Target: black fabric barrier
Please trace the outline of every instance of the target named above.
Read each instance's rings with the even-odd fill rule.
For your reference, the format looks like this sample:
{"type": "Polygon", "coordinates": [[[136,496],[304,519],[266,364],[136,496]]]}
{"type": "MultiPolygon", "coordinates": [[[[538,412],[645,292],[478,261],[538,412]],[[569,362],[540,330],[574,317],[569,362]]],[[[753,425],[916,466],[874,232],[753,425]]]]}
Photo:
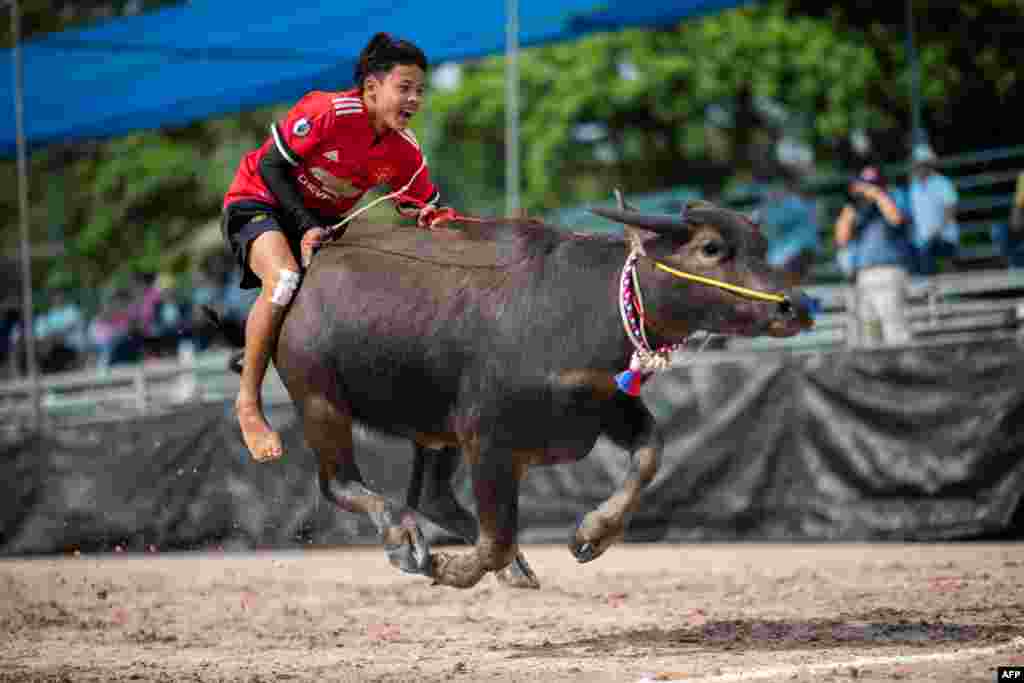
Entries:
{"type": "MultiPolygon", "coordinates": [[[[1024,536],[1019,508],[1024,487],[1024,352],[1011,344],[925,350],[825,354],[807,358],[696,366],[671,371],[648,382],[643,397],[668,431],[662,466],[631,526],[626,540],[933,540],[1024,536]]],[[[268,416],[282,431],[288,456],[273,464],[248,462],[229,403],[199,406],[170,416],[83,428],[6,444],[0,453],[0,555],[102,551],[215,547],[267,547],[370,542],[376,539],[370,522],[334,508],[318,494],[315,456],[302,443],[301,430],[290,407],[279,407],[268,416]]],[[[602,440],[588,458],[576,464],[533,468],[522,486],[520,512],[523,541],[564,542],[577,518],[611,495],[628,470],[628,454],[602,440]]],[[[389,494],[403,497],[413,450],[406,442],[356,429],[357,458],[368,482],[389,494]]],[[[468,482],[460,469],[457,491],[469,507],[468,482]]],[[[440,531],[425,522],[427,536],[437,541],[440,531]]]]}

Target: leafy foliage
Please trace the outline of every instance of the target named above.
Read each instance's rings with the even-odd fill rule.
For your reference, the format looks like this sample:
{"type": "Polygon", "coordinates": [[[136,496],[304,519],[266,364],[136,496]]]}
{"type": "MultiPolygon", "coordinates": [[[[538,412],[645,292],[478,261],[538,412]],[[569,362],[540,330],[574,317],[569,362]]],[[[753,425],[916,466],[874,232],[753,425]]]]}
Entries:
{"type": "MultiPolygon", "coordinates": [[[[843,166],[853,154],[848,138],[856,130],[868,131],[880,141],[885,156],[904,155],[909,120],[907,62],[900,27],[856,22],[830,13],[800,14],[787,2],[769,2],[682,24],[669,31],[628,31],[592,37],[581,41],[526,51],[521,58],[522,137],[526,180],[526,204],[535,210],[604,195],[613,184],[639,191],[686,183],[722,190],[725,181],[773,171],[774,145],[780,135],[792,136],[811,146],[822,166],[843,166]],[[577,139],[581,124],[597,124],[607,130],[595,142],[577,139]]],[[[432,101],[446,140],[459,140],[460,168],[484,168],[488,159],[500,158],[504,120],[503,60],[492,58],[467,66],[460,89],[435,95],[432,101]]],[[[944,112],[958,95],[956,67],[949,64],[955,49],[947,36],[921,46],[922,71],[930,75],[921,91],[927,111],[944,112]]],[[[501,193],[501,173],[475,177],[476,183],[486,178],[491,196],[501,193]]]]}
{"type": "MultiPolygon", "coordinates": [[[[593,36],[577,42],[524,50],[520,60],[523,205],[533,212],[608,196],[616,184],[631,193],[692,184],[714,195],[760,174],[776,173],[775,146],[782,135],[812,147],[819,170],[847,168],[855,159],[850,134],[862,129],[873,139],[876,154],[888,160],[906,157],[910,113],[904,3],[770,0],[658,31],[633,30],[593,36]]],[[[62,256],[40,260],[36,281],[97,288],[118,272],[185,266],[169,256],[199,228],[217,219],[222,197],[243,153],[263,141],[267,122],[280,113],[280,106],[212,120],[171,131],[140,133],[115,140],[37,151],[31,159],[31,220],[36,240],[65,239],[68,248],[62,256]]],[[[1005,144],[1019,138],[1017,94],[1023,57],[1018,27],[1024,25],[1023,5],[1012,0],[971,0],[956,4],[915,2],[925,123],[941,154],[1005,144]],[[985,114],[985,126],[963,124],[979,113],[985,114]]],[[[463,210],[496,213],[504,210],[505,71],[502,57],[464,63],[459,88],[434,91],[416,130],[427,149],[433,174],[448,200],[463,210]]],[[[45,0],[25,0],[25,26],[30,34],[129,9],[130,2],[92,3],[100,14],[65,17],[45,0]]],[[[15,183],[0,185],[6,251],[10,254],[18,239],[15,183]]],[[[13,161],[3,161],[3,177],[15,178],[13,161]]],[[[142,10],[165,3],[143,2],[142,10]]]]}

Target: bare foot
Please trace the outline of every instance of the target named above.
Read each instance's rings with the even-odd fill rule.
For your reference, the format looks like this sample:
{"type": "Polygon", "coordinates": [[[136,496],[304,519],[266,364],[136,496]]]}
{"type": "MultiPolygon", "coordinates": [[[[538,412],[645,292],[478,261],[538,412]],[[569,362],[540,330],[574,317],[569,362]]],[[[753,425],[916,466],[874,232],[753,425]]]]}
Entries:
{"type": "Polygon", "coordinates": [[[279,435],[271,429],[264,417],[259,403],[239,400],[236,403],[236,409],[243,438],[254,460],[261,462],[265,462],[279,459],[283,454],[283,448],[279,435]]]}

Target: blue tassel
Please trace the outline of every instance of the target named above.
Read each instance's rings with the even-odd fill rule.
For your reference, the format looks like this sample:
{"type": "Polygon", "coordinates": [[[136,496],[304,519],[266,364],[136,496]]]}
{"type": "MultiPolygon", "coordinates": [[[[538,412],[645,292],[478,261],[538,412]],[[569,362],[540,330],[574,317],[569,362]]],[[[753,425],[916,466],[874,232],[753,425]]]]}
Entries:
{"type": "Polygon", "coordinates": [[[811,318],[813,319],[817,318],[818,314],[822,311],[823,307],[821,299],[804,294],[801,294],[801,302],[808,310],[811,318]]]}
{"type": "Polygon", "coordinates": [[[630,370],[626,370],[617,374],[614,378],[619,389],[630,396],[639,396],[640,392],[645,376],[641,373],[630,370]]]}

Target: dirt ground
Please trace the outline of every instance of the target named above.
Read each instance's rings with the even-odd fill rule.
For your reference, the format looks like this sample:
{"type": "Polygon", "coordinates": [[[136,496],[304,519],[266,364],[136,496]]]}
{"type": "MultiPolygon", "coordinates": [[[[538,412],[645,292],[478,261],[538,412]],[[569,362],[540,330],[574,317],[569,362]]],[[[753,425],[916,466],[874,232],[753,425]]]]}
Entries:
{"type": "Polygon", "coordinates": [[[1024,665],[1024,544],[969,544],[955,545],[836,545],[668,544],[616,546],[593,563],[578,566],[563,546],[527,546],[523,548],[544,585],[538,592],[507,589],[490,576],[468,591],[432,586],[429,580],[392,571],[382,550],[370,546],[297,552],[106,555],[0,561],[0,682],[83,681],[245,681],[514,682],[769,681],[992,681],[994,666],[1024,665]]]}

